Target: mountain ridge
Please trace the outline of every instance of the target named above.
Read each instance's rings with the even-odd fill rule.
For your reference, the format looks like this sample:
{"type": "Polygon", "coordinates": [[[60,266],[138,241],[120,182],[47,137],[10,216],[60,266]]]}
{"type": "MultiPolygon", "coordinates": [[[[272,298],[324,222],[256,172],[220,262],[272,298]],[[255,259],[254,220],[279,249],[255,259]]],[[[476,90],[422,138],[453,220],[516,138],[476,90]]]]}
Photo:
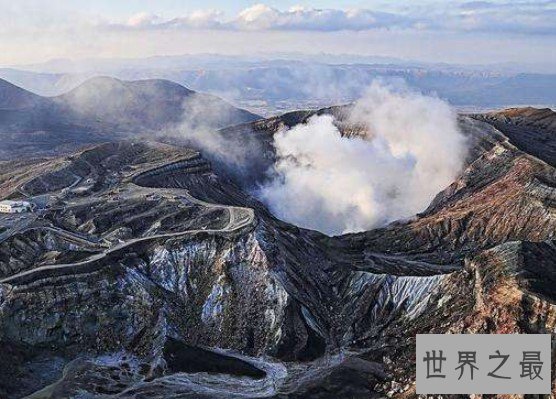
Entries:
{"type": "Polygon", "coordinates": [[[207,129],[215,129],[230,125],[259,119],[259,116],[233,106],[218,97],[195,92],[173,82],[162,80],[124,81],[108,77],[97,77],[88,80],[78,87],[62,95],[54,97],[42,97],[21,89],[6,81],[0,81],[0,134],[3,140],[0,150],[0,159],[29,155],[36,156],[54,155],[86,144],[148,134],[159,133],[167,128],[180,129],[182,124],[186,127],[201,126],[207,129]]]}
{"type": "Polygon", "coordinates": [[[40,96],[18,86],[4,79],[0,78],[0,110],[7,111],[24,109],[36,105],[43,97],[40,96]]]}

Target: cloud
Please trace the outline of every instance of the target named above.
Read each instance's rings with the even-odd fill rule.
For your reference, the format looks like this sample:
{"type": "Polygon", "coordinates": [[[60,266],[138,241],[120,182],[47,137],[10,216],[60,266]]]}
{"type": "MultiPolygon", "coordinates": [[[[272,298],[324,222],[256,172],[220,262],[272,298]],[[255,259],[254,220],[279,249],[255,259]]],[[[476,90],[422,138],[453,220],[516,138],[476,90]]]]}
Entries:
{"type": "Polygon", "coordinates": [[[126,25],[133,28],[138,28],[151,26],[155,25],[159,22],[160,18],[153,14],[144,12],[133,15],[129,18],[126,25]]]}
{"type": "Polygon", "coordinates": [[[337,9],[316,9],[297,6],[284,11],[262,4],[256,4],[239,12],[234,18],[225,20],[223,13],[216,10],[199,10],[188,15],[169,19],[164,19],[156,15],[147,13],[140,13],[132,16],[124,24],[111,24],[111,27],[137,29],[217,29],[240,30],[293,30],[316,31],[365,30],[409,24],[408,18],[389,13],[360,9],[341,10],[337,9]]]}
{"type": "Polygon", "coordinates": [[[438,28],[448,28],[452,25],[456,30],[467,31],[511,33],[518,34],[556,34],[556,1],[547,1],[526,2],[519,1],[502,3],[498,2],[480,1],[465,2],[458,7],[444,13],[442,19],[436,19],[438,28]]]}
{"type": "Polygon", "coordinates": [[[286,11],[281,11],[263,4],[257,4],[240,12],[238,16],[232,24],[238,28],[251,29],[286,30],[336,31],[341,30],[364,30],[409,24],[408,18],[389,13],[360,9],[341,10],[337,9],[319,9],[300,7],[293,7],[286,11]]]}
{"type": "Polygon", "coordinates": [[[123,25],[113,24],[110,26],[118,28],[143,29],[216,29],[222,27],[222,21],[223,12],[216,10],[211,9],[207,10],[198,10],[188,15],[169,19],[164,19],[154,14],[144,12],[133,15],[123,25]]]}
{"type": "Polygon", "coordinates": [[[366,230],[383,225],[395,220],[409,217],[425,209],[437,193],[449,185],[461,170],[466,152],[466,140],[459,130],[455,113],[448,104],[437,98],[425,96],[405,88],[400,88],[374,83],[364,97],[356,103],[350,117],[350,123],[366,126],[365,137],[343,137],[331,115],[313,116],[308,122],[276,134],[274,140],[278,160],[270,172],[271,180],[260,187],[255,193],[277,217],[300,226],[317,230],[332,235],[366,230]]]}
{"type": "Polygon", "coordinates": [[[387,12],[360,8],[344,9],[321,9],[298,6],[286,10],[282,10],[263,4],[256,4],[241,11],[237,15],[227,18],[219,10],[202,10],[183,16],[166,19],[153,14],[141,13],[133,16],[124,23],[109,24],[112,28],[135,29],[209,29],[260,31],[315,31],[324,32],[347,31],[366,31],[380,29],[454,31],[498,32],[528,34],[556,34],[556,1],[549,0],[537,2],[514,2],[502,3],[486,1],[456,2],[446,7],[445,3],[431,4],[424,6],[407,6],[402,10],[387,12]]]}

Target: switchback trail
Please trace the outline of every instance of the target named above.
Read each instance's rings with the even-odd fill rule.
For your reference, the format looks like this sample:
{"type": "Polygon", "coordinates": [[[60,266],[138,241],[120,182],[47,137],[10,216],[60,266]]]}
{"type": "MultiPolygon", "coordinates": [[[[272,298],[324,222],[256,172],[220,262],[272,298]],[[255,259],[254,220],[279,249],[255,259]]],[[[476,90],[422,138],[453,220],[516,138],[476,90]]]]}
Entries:
{"type": "Polygon", "coordinates": [[[254,211],[250,208],[246,208],[214,204],[209,203],[195,198],[189,194],[188,190],[182,189],[179,193],[191,202],[207,207],[214,208],[225,208],[229,213],[229,220],[226,226],[220,229],[199,229],[187,230],[179,232],[167,233],[133,239],[119,244],[106,250],[101,253],[94,255],[82,261],[68,264],[59,264],[47,265],[21,272],[6,278],[0,279],[0,284],[10,284],[15,285],[19,282],[32,280],[34,275],[40,276],[43,272],[54,271],[61,272],[63,275],[66,270],[70,274],[77,269],[85,268],[93,263],[98,261],[108,256],[138,243],[152,240],[177,237],[202,233],[216,234],[223,233],[229,233],[240,230],[252,224],[255,219],[254,211]]]}

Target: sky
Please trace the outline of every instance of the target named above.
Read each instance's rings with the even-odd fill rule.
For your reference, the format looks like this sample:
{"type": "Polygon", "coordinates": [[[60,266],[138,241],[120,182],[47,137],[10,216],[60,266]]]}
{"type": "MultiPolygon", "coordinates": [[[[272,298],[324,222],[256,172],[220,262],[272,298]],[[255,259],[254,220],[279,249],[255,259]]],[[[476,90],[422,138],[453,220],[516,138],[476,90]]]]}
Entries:
{"type": "Polygon", "coordinates": [[[174,55],[204,53],[239,54],[287,52],[371,55],[422,61],[467,64],[481,64],[526,62],[531,64],[556,65],[556,0],[476,0],[424,1],[406,0],[336,1],[324,0],[249,1],[179,0],[137,1],[99,0],[95,1],[67,0],[0,0],[0,66],[40,63],[51,59],[122,58],[141,58],[156,55],[174,55]]]}

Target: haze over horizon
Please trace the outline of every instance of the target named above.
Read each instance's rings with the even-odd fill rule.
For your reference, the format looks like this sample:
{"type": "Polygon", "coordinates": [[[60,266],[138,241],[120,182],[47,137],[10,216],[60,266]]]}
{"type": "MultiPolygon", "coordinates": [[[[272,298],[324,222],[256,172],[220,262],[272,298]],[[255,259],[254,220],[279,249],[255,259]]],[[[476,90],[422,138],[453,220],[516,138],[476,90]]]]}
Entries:
{"type": "Polygon", "coordinates": [[[0,65],[9,66],[42,63],[53,59],[124,58],[143,58],[153,56],[212,53],[226,55],[241,55],[283,53],[368,55],[418,61],[469,64],[517,63],[542,66],[543,71],[556,71],[556,53],[553,49],[556,35],[556,1],[454,1],[448,5],[440,1],[414,2],[399,0],[390,2],[374,1],[312,1],[267,1],[263,3],[241,1],[230,4],[220,0],[183,2],[165,0],[154,3],[145,1],[98,1],[92,4],[80,1],[57,0],[44,7],[37,0],[24,0],[16,3],[5,0],[0,0],[3,12],[0,16],[0,40],[3,44],[0,65]]]}

